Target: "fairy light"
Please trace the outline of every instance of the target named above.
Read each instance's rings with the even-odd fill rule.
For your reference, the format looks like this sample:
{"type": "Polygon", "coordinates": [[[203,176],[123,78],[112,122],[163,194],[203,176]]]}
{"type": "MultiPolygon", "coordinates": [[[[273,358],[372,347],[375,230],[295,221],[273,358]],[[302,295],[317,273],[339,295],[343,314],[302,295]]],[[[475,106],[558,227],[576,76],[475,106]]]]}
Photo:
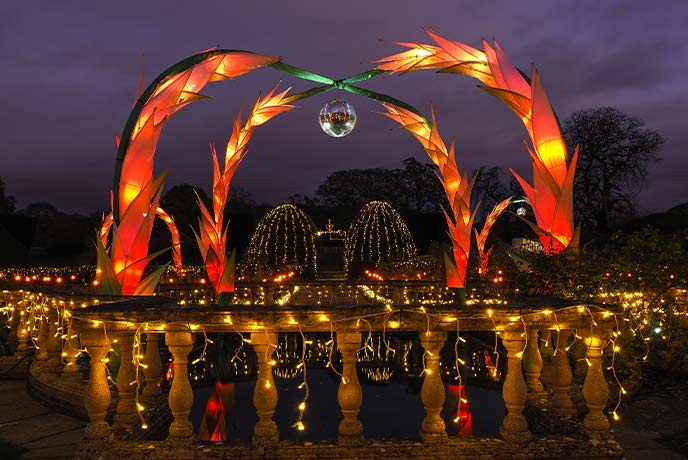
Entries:
{"type": "MultiPolygon", "coordinates": [[[[407,262],[416,256],[416,250],[412,235],[401,217],[390,204],[382,201],[371,201],[365,205],[354,219],[346,233],[344,250],[345,262],[345,268],[348,274],[353,266],[357,264],[361,266],[376,267],[387,261],[407,262]]],[[[383,278],[378,273],[370,272],[373,279],[383,278]]]]}
{"type": "Polygon", "coordinates": [[[303,369],[303,381],[298,387],[304,389],[304,397],[297,407],[298,411],[298,420],[291,426],[302,432],[305,428],[303,422],[303,418],[306,408],[306,403],[310,395],[310,393],[307,379],[306,352],[306,339],[301,327],[301,324],[298,327],[302,342],[301,359],[298,367],[303,369]]]}
{"type": "MultiPolygon", "coordinates": [[[[270,210],[259,222],[252,236],[247,250],[246,259],[241,268],[251,276],[257,276],[267,271],[289,267],[294,267],[297,273],[317,272],[317,251],[315,246],[317,230],[311,219],[299,208],[292,204],[283,204],[270,210]]],[[[281,278],[274,282],[281,282],[291,277],[281,278]]]]}
{"type": "MultiPolygon", "coordinates": [[[[56,333],[62,344],[61,356],[67,358],[65,366],[74,365],[73,358],[78,356],[79,348],[73,347],[72,341],[78,337],[71,329],[72,320],[77,319],[94,327],[103,327],[105,337],[109,331],[105,328],[105,323],[133,327],[132,323],[128,321],[95,319],[91,315],[84,319],[79,312],[80,307],[97,303],[98,299],[82,302],[73,300],[63,301],[48,297],[35,293],[24,293],[22,294],[3,294],[6,298],[4,305],[0,305],[0,311],[5,314],[22,318],[23,330],[33,338],[38,322],[30,318],[36,319],[41,315],[46,315],[46,308],[55,308],[57,312],[58,329],[56,333]]],[[[615,313],[606,308],[589,305],[578,305],[556,309],[546,308],[519,315],[523,323],[525,318],[534,315],[542,315],[535,321],[542,321],[542,316],[553,316],[558,344],[561,327],[557,314],[566,310],[576,310],[587,315],[590,319],[591,328],[600,327],[597,323],[603,320],[608,321],[612,318],[618,324],[611,340],[612,364],[606,369],[615,374],[615,354],[622,350],[617,341],[621,329],[618,325],[620,317],[630,328],[626,329],[639,338],[646,348],[646,352],[643,358],[647,359],[651,341],[663,339],[660,334],[669,327],[664,319],[656,320],[652,319],[648,320],[651,309],[642,306],[648,304],[652,301],[638,293],[626,293],[629,304],[622,313],[615,313]],[[662,328],[659,333],[645,335],[649,331],[653,332],[657,327],[662,328]]],[[[427,321],[428,316],[436,317],[441,321],[459,320],[459,314],[450,317],[445,314],[436,314],[421,310],[405,310],[404,314],[423,314],[427,321]]],[[[499,316],[491,307],[484,314],[475,316],[484,318],[485,314],[492,321],[495,332],[499,332],[495,319],[512,322],[510,317],[499,311],[499,316]]],[[[385,303],[381,302],[384,311],[373,314],[386,317],[390,312],[385,303]]],[[[149,324],[153,330],[161,330],[166,323],[149,324]]],[[[620,398],[627,390],[618,381],[619,394],[620,398]]],[[[365,340],[366,346],[370,346],[372,338],[369,325],[369,333],[365,340]]],[[[385,318],[381,325],[383,329],[393,323],[385,318]]],[[[615,420],[618,416],[618,405],[610,414],[615,420]]],[[[195,329],[216,324],[194,324],[195,329]]],[[[313,325],[323,321],[316,316],[313,320],[313,325]]],[[[343,319],[339,316],[336,321],[330,320],[330,325],[343,319]]],[[[387,335],[383,331],[383,342],[387,342],[387,335]]],[[[348,289],[355,293],[355,288],[338,288],[348,289]]],[[[660,305],[665,299],[657,299],[660,305]]],[[[224,317],[220,316],[218,321],[223,321],[224,317]]],[[[354,316],[360,324],[361,319],[354,316]]],[[[329,351],[333,351],[333,343],[329,351]]],[[[399,320],[403,319],[400,312],[399,320]]],[[[499,337],[495,337],[496,344],[499,337]]],[[[134,352],[133,356],[140,355],[134,352]]],[[[496,354],[498,361],[500,355],[496,354]]]]}

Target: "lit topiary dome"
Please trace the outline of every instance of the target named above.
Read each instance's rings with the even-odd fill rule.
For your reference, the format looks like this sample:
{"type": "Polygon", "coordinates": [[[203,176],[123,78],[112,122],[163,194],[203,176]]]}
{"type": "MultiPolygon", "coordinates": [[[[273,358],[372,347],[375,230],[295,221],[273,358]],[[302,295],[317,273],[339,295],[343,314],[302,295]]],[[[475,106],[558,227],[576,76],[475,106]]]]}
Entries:
{"type": "Polygon", "coordinates": [[[299,276],[310,278],[314,277],[317,266],[317,255],[315,244],[317,230],[312,220],[299,208],[292,204],[282,204],[269,211],[259,222],[252,236],[246,255],[243,271],[250,276],[258,275],[262,276],[289,271],[293,271],[299,276]]]}
{"type": "Polygon", "coordinates": [[[345,243],[345,258],[348,277],[358,277],[364,269],[373,269],[386,262],[406,262],[411,260],[415,257],[416,251],[414,240],[408,228],[398,213],[389,203],[381,201],[373,201],[366,204],[355,218],[347,231],[345,243]]]}

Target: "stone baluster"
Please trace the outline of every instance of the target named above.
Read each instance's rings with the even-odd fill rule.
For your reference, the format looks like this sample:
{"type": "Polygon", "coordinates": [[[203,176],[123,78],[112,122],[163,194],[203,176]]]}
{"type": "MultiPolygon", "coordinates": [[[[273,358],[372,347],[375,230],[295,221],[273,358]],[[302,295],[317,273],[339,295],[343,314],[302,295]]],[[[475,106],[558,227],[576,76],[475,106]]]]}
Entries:
{"type": "Polygon", "coordinates": [[[258,375],[253,397],[253,401],[259,419],[254,427],[253,446],[262,447],[277,444],[279,440],[279,434],[277,426],[273,419],[274,412],[278,401],[278,396],[273,377],[273,370],[272,355],[278,342],[277,334],[273,332],[256,332],[251,335],[251,342],[258,359],[258,375]]]}
{"type": "Polygon", "coordinates": [[[143,363],[146,367],[142,368],[146,383],[143,392],[143,396],[150,400],[154,400],[161,395],[161,391],[158,382],[161,376],[162,370],[162,364],[159,349],[159,343],[160,337],[157,333],[146,332],[146,348],[143,363]]]}
{"type": "Polygon", "coordinates": [[[111,399],[110,391],[107,379],[105,359],[110,347],[107,337],[102,329],[87,329],[81,332],[81,339],[90,357],[90,375],[84,400],[86,409],[90,420],[84,431],[84,438],[89,439],[101,439],[109,437],[111,433],[110,426],[105,420],[111,399]]]}
{"type": "Polygon", "coordinates": [[[428,331],[420,333],[421,343],[426,352],[425,359],[425,375],[421,391],[421,395],[426,414],[421,426],[421,436],[424,442],[435,442],[444,440],[447,436],[445,428],[445,423],[443,419],[440,415],[445,399],[445,391],[444,384],[441,378],[439,362],[439,354],[446,340],[446,332],[440,331],[428,331]]]}
{"type": "Polygon", "coordinates": [[[48,341],[49,329],[49,316],[45,316],[41,318],[37,340],[37,344],[38,352],[35,358],[39,361],[47,361],[49,357],[47,345],[48,341]]]}
{"type": "Polygon", "coordinates": [[[168,403],[173,416],[173,420],[169,429],[169,437],[178,440],[191,441],[193,438],[193,428],[191,423],[188,418],[190,413],[193,401],[193,392],[188,377],[188,356],[191,351],[193,344],[193,334],[187,330],[178,330],[176,331],[168,331],[165,336],[167,345],[173,356],[174,364],[174,377],[171,386],[168,398],[168,403]]]}
{"type": "Polygon", "coordinates": [[[552,386],[553,371],[552,356],[553,352],[552,343],[552,330],[541,330],[541,337],[539,345],[540,354],[543,362],[543,364],[540,376],[540,380],[544,387],[548,388],[552,386]]]}
{"type": "Polygon", "coordinates": [[[341,351],[343,364],[342,377],[338,391],[338,400],[343,417],[338,426],[338,439],[340,445],[351,446],[363,444],[363,427],[358,417],[359,412],[362,401],[362,390],[358,378],[356,366],[357,360],[357,353],[361,345],[361,334],[357,331],[337,330],[337,347],[341,351]]]}
{"type": "Polygon", "coordinates": [[[532,328],[527,331],[527,342],[524,357],[524,367],[527,381],[528,397],[535,397],[543,392],[543,386],[540,380],[540,376],[543,366],[543,362],[538,345],[538,331],[536,328],[532,328]]]}
{"type": "Polygon", "coordinates": [[[532,439],[532,435],[528,428],[527,421],[522,413],[527,400],[527,388],[522,371],[522,358],[524,347],[526,343],[521,331],[508,330],[501,333],[502,342],[507,351],[508,366],[507,373],[503,386],[503,397],[507,411],[501,427],[500,433],[505,440],[513,442],[527,442],[532,439]]]}
{"type": "Polygon", "coordinates": [[[585,360],[587,352],[586,341],[577,337],[569,350],[570,354],[574,361],[573,379],[576,384],[581,384],[585,381],[588,368],[587,362],[585,360]]]}
{"type": "Polygon", "coordinates": [[[603,373],[602,362],[602,354],[606,341],[604,335],[599,333],[602,331],[596,331],[594,335],[584,338],[587,349],[587,357],[590,363],[583,387],[583,394],[589,412],[584,417],[583,424],[586,430],[591,437],[597,439],[609,437],[609,422],[607,417],[603,412],[609,396],[609,391],[607,382],[603,373]]]}
{"type": "Polygon", "coordinates": [[[566,348],[571,331],[562,329],[558,334],[555,332],[556,347],[552,358],[553,368],[553,393],[551,403],[552,412],[556,415],[562,417],[570,417],[576,414],[569,392],[572,381],[572,373],[566,348]]]}
{"type": "Polygon", "coordinates": [[[59,330],[59,312],[55,307],[48,310],[49,333],[47,339],[47,350],[49,357],[48,359],[50,366],[58,370],[63,366],[62,359],[62,340],[61,333],[59,330]]]}
{"type": "Polygon", "coordinates": [[[70,327],[67,332],[66,347],[65,352],[69,354],[65,357],[65,363],[62,368],[62,377],[74,381],[82,379],[82,374],[75,355],[82,348],[77,333],[70,327]]]}
{"type": "Polygon", "coordinates": [[[119,334],[118,339],[120,358],[120,364],[117,377],[118,400],[114,419],[114,423],[119,426],[129,426],[137,420],[137,409],[135,404],[136,390],[136,386],[131,384],[136,378],[136,371],[133,359],[133,353],[134,333],[131,332],[119,334]]]}
{"type": "Polygon", "coordinates": [[[19,344],[19,333],[22,316],[18,313],[20,309],[14,306],[10,307],[11,316],[10,320],[7,325],[9,328],[9,332],[7,340],[8,345],[12,347],[13,350],[16,350],[19,344]]]}
{"type": "Polygon", "coordinates": [[[18,342],[17,351],[21,353],[26,353],[29,349],[29,338],[30,332],[29,330],[28,319],[25,311],[21,310],[19,313],[20,316],[17,328],[17,338],[18,342]]]}

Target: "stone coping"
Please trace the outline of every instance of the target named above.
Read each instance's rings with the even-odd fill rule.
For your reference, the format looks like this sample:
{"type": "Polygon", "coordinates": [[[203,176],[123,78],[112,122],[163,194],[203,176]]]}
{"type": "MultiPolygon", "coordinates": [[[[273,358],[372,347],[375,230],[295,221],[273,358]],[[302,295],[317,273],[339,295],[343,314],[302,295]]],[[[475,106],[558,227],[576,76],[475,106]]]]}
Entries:
{"type": "Polygon", "coordinates": [[[370,459],[380,460],[417,459],[421,460],[528,459],[623,459],[623,451],[619,444],[612,440],[600,441],[575,439],[566,437],[538,439],[526,444],[516,444],[493,438],[450,438],[442,442],[427,444],[414,441],[394,440],[383,440],[365,441],[361,447],[346,447],[328,442],[304,443],[282,442],[272,447],[254,448],[244,445],[222,444],[192,444],[169,441],[131,442],[109,441],[84,441],[74,460],[100,459],[105,460],[212,460],[227,459],[264,460],[363,460],[370,459]]]}
{"type": "Polygon", "coordinates": [[[339,305],[257,306],[179,305],[175,298],[155,297],[126,298],[119,301],[76,309],[72,312],[76,329],[89,328],[92,321],[96,327],[105,321],[109,330],[138,330],[140,325],[150,322],[150,328],[144,332],[155,333],[196,324],[203,327],[205,332],[260,331],[267,329],[279,332],[330,332],[330,324],[341,324],[349,329],[368,331],[368,321],[372,330],[425,331],[431,323],[433,330],[455,331],[457,317],[460,321],[461,330],[488,331],[523,328],[523,324],[540,329],[581,329],[590,327],[592,313],[599,328],[612,329],[615,325],[613,310],[591,304],[585,304],[564,301],[560,299],[521,297],[509,304],[453,307],[442,306],[382,305],[343,304],[339,305]],[[367,322],[359,322],[358,326],[351,325],[359,318],[364,318],[367,322]]]}
{"type": "Polygon", "coordinates": [[[80,372],[73,377],[66,378],[61,375],[61,369],[53,364],[43,361],[34,360],[29,369],[27,384],[31,395],[50,408],[83,420],[89,420],[84,404],[84,397],[86,386],[82,381],[80,372]]]}

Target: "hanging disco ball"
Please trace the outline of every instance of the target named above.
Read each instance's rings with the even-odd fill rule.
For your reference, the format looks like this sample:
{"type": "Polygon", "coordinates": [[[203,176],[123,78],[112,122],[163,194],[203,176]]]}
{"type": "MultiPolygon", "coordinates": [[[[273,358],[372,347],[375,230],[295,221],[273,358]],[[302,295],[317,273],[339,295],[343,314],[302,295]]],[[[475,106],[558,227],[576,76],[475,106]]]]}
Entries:
{"type": "Polygon", "coordinates": [[[519,207],[518,209],[517,207],[516,213],[518,216],[523,217],[527,214],[527,211],[525,207],[519,207]]]}
{"type": "Polygon", "coordinates": [[[333,137],[343,137],[347,135],[354,129],[356,121],[356,112],[352,105],[341,99],[334,99],[323,106],[320,112],[319,119],[320,125],[324,132],[333,137]]]}

